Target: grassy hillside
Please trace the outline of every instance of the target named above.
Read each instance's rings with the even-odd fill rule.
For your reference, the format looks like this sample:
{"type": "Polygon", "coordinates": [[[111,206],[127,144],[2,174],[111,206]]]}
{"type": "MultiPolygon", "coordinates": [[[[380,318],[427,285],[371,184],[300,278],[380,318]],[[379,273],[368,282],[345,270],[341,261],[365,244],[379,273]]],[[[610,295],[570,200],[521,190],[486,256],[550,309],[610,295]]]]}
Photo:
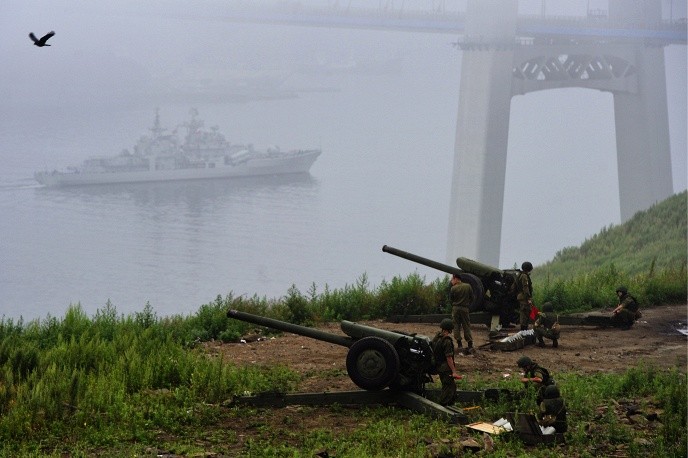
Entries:
{"type": "Polygon", "coordinates": [[[638,212],[633,218],[624,224],[606,227],[602,231],[586,241],[579,247],[568,247],[560,250],[550,262],[538,267],[537,271],[534,275],[540,276],[547,275],[553,278],[568,277],[614,264],[617,268],[630,275],[646,273],[651,269],[678,268],[686,265],[687,254],[688,202],[686,191],[669,198],[645,211],[638,212]]]}
{"type": "Polygon", "coordinates": [[[637,214],[624,224],[604,228],[600,233],[587,240],[579,247],[570,247],[560,250],[551,261],[536,268],[532,274],[537,296],[541,301],[550,300],[572,305],[576,304],[574,308],[583,308],[605,306],[607,296],[611,302],[615,299],[613,292],[616,285],[625,284],[646,304],[654,304],[670,302],[682,302],[686,300],[686,266],[688,254],[687,236],[688,226],[688,193],[684,191],[637,214]]]}

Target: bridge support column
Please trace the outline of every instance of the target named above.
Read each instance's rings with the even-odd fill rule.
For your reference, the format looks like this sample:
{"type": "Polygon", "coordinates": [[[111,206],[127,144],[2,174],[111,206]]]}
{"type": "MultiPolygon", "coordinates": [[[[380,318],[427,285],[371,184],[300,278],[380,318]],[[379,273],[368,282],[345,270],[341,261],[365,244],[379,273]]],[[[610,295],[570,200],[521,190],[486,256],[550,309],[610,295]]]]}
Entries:
{"type": "MultiPolygon", "coordinates": [[[[635,49],[635,66],[637,71],[638,87],[637,92],[614,92],[614,104],[616,128],[617,156],[621,221],[627,221],[637,212],[646,209],[655,203],[665,199],[673,194],[666,86],[664,51],[662,46],[653,47],[640,44],[635,49]]],[[[609,16],[612,20],[652,26],[662,21],[662,4],[655,0],[609,0],[609,16]]]]}
{"type": "Polygon", "coordinates": [[[652,48],[644,47],[637,50],[638,93],[614,93],[614,105],[616,128],[617,156],[621,221],[627,221],[637,212],[648,208],[655,203],[665,199],[673,194],[666,86],[664,55],[662,47],[652,48]]]}
{"type": "Polygon", "coordinates": [[[464,38],[451,195],[447,254],[451,264],[459,255],[497,266],[499,262],[510,108],[515,29],[517,13],[517,0],[469,0],[466,15],[466,34],[464,38]],[[507,20],[494,21],[495,16],[507,20]]]}

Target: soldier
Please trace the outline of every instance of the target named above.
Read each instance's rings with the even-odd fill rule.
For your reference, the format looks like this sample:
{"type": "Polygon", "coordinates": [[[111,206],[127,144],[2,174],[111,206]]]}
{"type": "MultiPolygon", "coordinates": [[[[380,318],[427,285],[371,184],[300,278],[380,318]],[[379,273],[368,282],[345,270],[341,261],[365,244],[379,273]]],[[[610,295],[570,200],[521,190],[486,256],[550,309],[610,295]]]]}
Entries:
{"type": "Polygon", "coordinates": [[[628,293],[628,289],[624,286],[620,286],[616,289],[616,293],[619,299],[619,302],[613,312],[612,321],[621,325],[621,329],[626,330],[630,329],[636,320],[640,318],[639,306],[635,298],[628,293]]]}
{"type": "Polygon", "coordinates": [[[461,330],[467,342],[467,348],[463,353],[467,355],[473,352],[473,340],[470,325],[470,311],[469,307],[473,299],[473,292],[470,285],[462,282],[460,278],[457,274],[453,274],[451,280],[450,298],[452,305],[452,318],[454,326],[454,330],[453,335],[456,340],[458,349],[462,348],[461,330]]]}
{"type": "Polygon", "coordinates": [[[558,347],[558,340],[560,336],[560,331],[557,317],[553,315],[554,310],[551,302],[546,302],[543,306],[543,311],[537,313],[537,317],[533,328],[538,340],[537,346],[541,347],[545,347],[544,337],[552,340],[552,347],[558,347]]]}
{"type": "Polygon", "coordinates": [[[567,415],[565,403],[561,397],[558,387],[555,385],[550,385],[545,388],[543,401],[540,403],[539,407],[538,420],[542,426],[553,426],[557,433],[565,433],[567,430],[567,415]]]}
{"type": "Polygon", "coordinates": [[[517,278],[516,286],[517,288],[517,299],[519,303],[519,320],[521,330],[527,330],[530,320],[530,316],[532,304],[532,294],[533,296],[532,282],[530,277],[530,273],[533,269],[532,264],[527,261],[522,263],[521,270],[517,278]]]}
{"type": "Polygon", "coordinates": [[[455,379],[460,379],[462,378],[456,371],[454,360],[454,344],[451,335],[454,325],[451,319],[445,318],[440,322],[440,330],[432,340],[432,347],[436,365],[435,369],[440,379],[442,386],[440,397],[438,403],[444,406],[450,405],[454,403],[456,396],[456,384],[455,379]]]}
{"type": "Polygon", "coordinates": [[[518,359],[517,363],[518,367],[524,370],[524,376],[521,380],[526,387],[529,383],[533,383],[537,388],[537,393],[536,400],[538,406],[544,400],[544,391],[546,387],[555,384],[554,380],[545,368],[541,367],[527,356],[523,356],[518,359]]]}

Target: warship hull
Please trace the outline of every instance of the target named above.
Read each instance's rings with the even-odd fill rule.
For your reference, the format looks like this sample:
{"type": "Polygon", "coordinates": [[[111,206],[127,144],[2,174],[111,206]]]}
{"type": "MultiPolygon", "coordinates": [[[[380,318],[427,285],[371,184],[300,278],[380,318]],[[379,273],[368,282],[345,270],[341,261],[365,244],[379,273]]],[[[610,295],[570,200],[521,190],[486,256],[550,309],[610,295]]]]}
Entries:
{"type": "Polygon", "coordinates": [[[49,187],[123,183],[152,182],[183,180],[216,179],[303,173],[307,173],[321,152],[320,150],[306,150],[302,151],[288,152],[273,156],[253,158],[239,164],[229,164],[209,162],[204,163],[200,166],[153,170],[113,171],[100,171],[96,172],[78,171],[60,172],[56,171],[48,172],[37,172],[34,176],[39,183],[49,187]]]}

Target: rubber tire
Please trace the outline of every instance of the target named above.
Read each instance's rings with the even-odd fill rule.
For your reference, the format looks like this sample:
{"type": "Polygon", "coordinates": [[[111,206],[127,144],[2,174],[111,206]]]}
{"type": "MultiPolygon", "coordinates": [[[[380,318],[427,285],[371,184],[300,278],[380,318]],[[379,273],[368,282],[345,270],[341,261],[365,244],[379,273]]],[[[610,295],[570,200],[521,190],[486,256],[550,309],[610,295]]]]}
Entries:
{"type": "Polygon", "coordinates": [[[481,311],[483,303],[484,297],[484,288],[482,282],[479,277],[469,273],[460,273],[459,276],[462,282],[469,284],[473,290],[473,294],[474,298],[469,307],[469,312],[474,312],[481,311]]]}
{"type": "Polygon", "coordinates": [[[399,356],[393,345],[385,339],[374,336],[369,336],[358,340],[350,347],[346,360],[347,371],[352,381],[359,387],[366,390],[378,391],[387,387],[398,377],[400,366],[399,356]]]}

